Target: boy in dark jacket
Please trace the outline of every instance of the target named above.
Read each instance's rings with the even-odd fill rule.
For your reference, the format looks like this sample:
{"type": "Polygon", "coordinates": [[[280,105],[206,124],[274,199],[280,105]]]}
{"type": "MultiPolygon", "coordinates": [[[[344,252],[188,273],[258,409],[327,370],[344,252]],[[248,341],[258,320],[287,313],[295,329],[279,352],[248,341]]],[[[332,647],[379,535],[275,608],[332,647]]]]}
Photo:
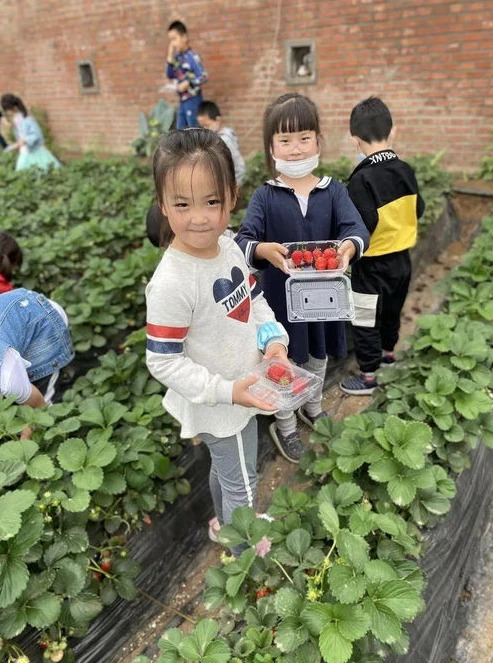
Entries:
{"type": "Polygon", "coordinates": [[[377,386],[374,373],[382,365],[389,365],[395,361],[393,351],[399,337],[400,316],[408,291],[411,275],[411,264],[409,249],[415,245],[417,237],[417,221],[424,211],[424,203],[420,195],[413,169],[398,157],[391,147],[394,130],[390,111],[380,98],[371,97],[360,102],[353,108],[350,118],[350,133],[359,150],[365,157],[351,174],[348,185],[349,196],[359,212],[371,236],[369,247],[362,258],[352,266],[351,280],[357,317],[353,322],[353,337],[360,374],[341,383],[340,388],[346,393],[356,395],[370,395],[377,386]]]}

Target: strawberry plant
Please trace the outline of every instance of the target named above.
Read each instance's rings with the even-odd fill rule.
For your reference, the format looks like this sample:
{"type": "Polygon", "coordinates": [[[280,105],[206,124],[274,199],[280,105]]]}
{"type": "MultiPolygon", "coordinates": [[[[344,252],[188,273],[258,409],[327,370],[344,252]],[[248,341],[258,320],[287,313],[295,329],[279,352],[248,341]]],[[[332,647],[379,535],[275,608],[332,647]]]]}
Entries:
{"type": "Polygon", "coordinates": [[[490,434],[492,403],[488,390],[493,384],[491,369],[493,362],[493,351],[490,344],[490,331],[488,326],[479,322],[456,318],[449,314],[421,316],[417,323],[418,329],[413,346],[403,355],[410,360],[391,367],[379,377],[380,383],[387,386],[377,403],[389,413],[408,416],[414,419],[429,422],[433,427],[432,446],[437,457],[444,467],[458,473],[470,466],[469,451],[477,445],[478,437],[482,436],[488,445],[492,442],[490,434]]]}
{"type": "Polygon", "coordinates": [[[461,264],[455,270],[454,277],[451,281],[444,308],[451,313],[458,316],[465,315],[472,319],[490,322],[493,320],[493,292],[490,281],[493,264],[493,217],[489,217],[483,220],[481,234],[476,238],[472,247],[461,264]]]}
{"type": "Polygon", "coordinates": [[[493,144],[489,144],[486,149],[486,154],[481,158],[479,171],[477,175],[478,179],[483,179],[489,181],[493,180],[493,144]]]}
{"type": "Polygon", "coordinates": [[[0,638],[5,638],[5,650],[17,646],[10,641],[28,627],[40,630],[40,642],[52,661],[64,658],[67,636],[81,637],[99,612],[118,598],[133,599],[136,593],[135,580],[140,566],[128,557],[126,546],[129,536],[150,520],[148,512],[160,510],[190,489],[182,471],[172,460],[181,452],[175,422],[162,411],[160,385],[151,378],[142,360],[144,338],[140,332],[133,337],[121,355],[111,351],[102,357],[102,364],[77,381],[61,402],[52,406],[48,411],[15,406],[10,399],[0,400],[0,502],[3,511],[0,532],[0,638]],[[32,440],[19,440],[18,435],[28,424],[35,428],[32,440]]]}
{"type": "Polygon", "coordinates": [[[140,135],[131,143],[136,155],[144,157],[148,157],[152,156],[161,136],[169,132],[173,124],[175,116],[175,112],[173,108],[166,103],[164,99],[160,99],[154,106],[149,115],[141,112],[139,115],[139,129],[140,135]]]}

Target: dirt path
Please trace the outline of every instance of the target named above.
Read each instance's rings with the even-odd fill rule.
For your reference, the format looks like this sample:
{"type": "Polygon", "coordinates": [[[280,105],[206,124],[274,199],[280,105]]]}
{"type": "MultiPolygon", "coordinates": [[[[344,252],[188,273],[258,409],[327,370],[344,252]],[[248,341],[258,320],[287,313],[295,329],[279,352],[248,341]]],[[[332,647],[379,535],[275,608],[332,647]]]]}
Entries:
{"type": "MultiPolygon", "coordinates": [[[[413,332],[418,317],[423,314],[435,312],[439,309],[442,297],[437,286],[455,266],[459,264],[470,243],[471,237],[477,226],[477,221],[489,212],[484,201],[462,195],[453,203],[460,220],[469,219],[473,221],[464,222],[460,240],[452,244],[421,274],[413,282],[403,313],[400,347],[405,346],[407,337],[413,332]]],[[[183,622],[172,610],[177,610],[193,617],[194,620],[206,613],[199,601],[204,588],[204,577],[206,569],[219,563],[221,548],[211,543],[206,545],[197,557],[194,569],[183,580],[180,591],[174,596],[173,603],[169,606],[162,605],[162,610],[146,628],[137,633],[132,642],[123,648],[113,663],[130,663],[139,653],[144,653],[154,661],[158,656],[157,641],[165,629],[183,622]]],[[[260,510],[266,509],[271,501],[272,492],[280,485],[293,484],[296,467],[280,457],[276,457],[273,461],[267,462],[259,478],[258,506],[260,510]]],[[[359,412],[368,407],[371,397],[357,397],[344,394],[336,385],[325,391],[323,406],[333,418],[339,420],[351,414],[359,412]]],[[[490,658],[472,658],[462,659],[457,663],[492,663],[493,655],[490,649],[490,658]]],[[[486,632],[493,633],[493,624],[485,625],[486,632]]],[[[309,430],[305,429],[301,434],[308,442],[309,430]]],[[[490,606],[493,605],[493,581],[492,594],[490,606]]],[[[356,371],[356,364],[353,360],[352,368],[356,371]]],[[[490,613],[489,620],[493,621],[490,613]]],[[[492,570],[490,580],[493,576],[492,570]]]]}

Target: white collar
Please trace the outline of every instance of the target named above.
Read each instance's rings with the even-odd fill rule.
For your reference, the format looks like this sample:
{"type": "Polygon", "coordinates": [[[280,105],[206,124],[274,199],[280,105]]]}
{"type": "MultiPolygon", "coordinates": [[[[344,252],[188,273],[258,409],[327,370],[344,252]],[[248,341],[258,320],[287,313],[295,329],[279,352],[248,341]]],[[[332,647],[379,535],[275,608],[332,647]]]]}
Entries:
{"type": "MultiPolygon", "coordinates": [[[[291,190],[292,188],[280,179],[276,177],[276,179],[267,180],[267,184],[281,188],[286,188],[291,190]]],[[[332,179],[331,177],[327,176],[323,176],[314,188],[324,189],[328,187],[332,179]]]]}

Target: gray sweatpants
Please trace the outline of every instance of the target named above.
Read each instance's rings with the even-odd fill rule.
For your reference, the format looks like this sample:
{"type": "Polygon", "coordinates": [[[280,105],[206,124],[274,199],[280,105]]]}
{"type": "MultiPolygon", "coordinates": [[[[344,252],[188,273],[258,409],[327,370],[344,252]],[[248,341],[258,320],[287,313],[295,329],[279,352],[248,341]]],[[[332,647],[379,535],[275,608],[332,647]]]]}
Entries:
{"type": "Polygon", "coordinates": [[[257,482],[257,459],[258,435],[257,418],[253,417],[244,429],[232,437],[219,438],[207,433],[202,433],[197,436],[208,446],[211,457],[211,467],[209,477],[210,490],[216,516],[221,525],[230,523],[233,510],[240,506],[254,506],[257,482]]]}

